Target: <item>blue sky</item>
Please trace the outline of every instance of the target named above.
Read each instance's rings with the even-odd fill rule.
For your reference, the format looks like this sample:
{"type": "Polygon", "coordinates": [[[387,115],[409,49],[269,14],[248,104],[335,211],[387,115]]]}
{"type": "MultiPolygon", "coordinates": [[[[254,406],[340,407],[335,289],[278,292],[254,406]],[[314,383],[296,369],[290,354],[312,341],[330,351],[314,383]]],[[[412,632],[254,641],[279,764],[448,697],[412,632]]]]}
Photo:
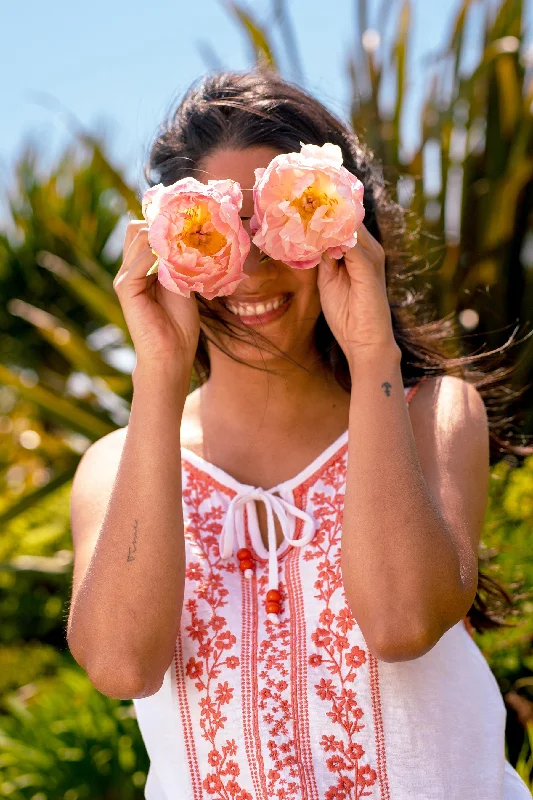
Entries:
{"type": "MultiPolygon", "coordinates": [[[[142,159],[159,122],[170,104],[209,67],[201,50],[207,46],[227,68],[243,69],[251,62],[246,41],[221,0],[153,0],[149,3],[134,0],[93,0],[85,4],[56,0],[50,3],[29,0],[8,4],[2,11],[3,32],[0,62],[3,77],[3,101],[0,107],[0,191],[8,185],[13,162],[29,134],[39,144],[48,160],[60,151],[71,136],[58,108],[72,113],[91,131],[106,130],[111,158],[135,184],[140,182],[142,159]]],[[[354,22],[355,0],[287,0],[287,7],[298,34],[306,78],[305,86],[341,117],[345,115],[348,86],[345,75],[346,56],[356,44],[354,22]]],[[[449,38],[452,22],[461,0],[413,0],[410,105],[402,123],[407,149],[415,146],[418,137],[417,112],[426,83],[427,55],[444,44],[449,38]]],[[[268,18],[271,0],[253,0],[254,13],[262,20],[268,18]]],[[[470,28],[471,52],[474,59],[480,27],[473,18],[470,28]]],[[[382,0],[369,0],[370,24],[373,28],[382,0]]],[[[396,15],[394,10],[386,26],[392,33],[396,15]]]]}

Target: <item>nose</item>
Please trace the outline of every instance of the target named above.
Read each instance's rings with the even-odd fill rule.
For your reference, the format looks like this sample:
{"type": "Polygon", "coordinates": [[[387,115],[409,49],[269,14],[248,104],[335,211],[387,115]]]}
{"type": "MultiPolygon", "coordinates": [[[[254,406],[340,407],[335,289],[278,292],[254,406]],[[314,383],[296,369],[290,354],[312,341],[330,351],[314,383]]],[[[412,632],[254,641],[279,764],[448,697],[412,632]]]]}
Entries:
{"type": "MultiPolygon", "coordinates": [[[[251,241],[250,250],[244,265],[243,270],[247,275],[255,281],[259,280],[272,278],[276,267],[276,262],[271,259],[264,253],[251,241]]],[[[243,226],[249,235],[251,240],[250,224],[249,220],[244,220],[243,226]]],[[[249,282],[243,281],[244,284],[249,282]]]]}

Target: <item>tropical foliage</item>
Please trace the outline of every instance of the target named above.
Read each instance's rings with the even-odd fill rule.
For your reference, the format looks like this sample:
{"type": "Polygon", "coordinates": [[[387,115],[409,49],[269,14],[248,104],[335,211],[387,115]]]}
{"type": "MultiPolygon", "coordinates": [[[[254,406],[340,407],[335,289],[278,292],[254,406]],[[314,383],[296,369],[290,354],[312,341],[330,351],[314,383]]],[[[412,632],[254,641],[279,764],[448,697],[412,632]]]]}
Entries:
{"type": "MultiPolygon", "coordinates": [[[[111,281],[119,266],[126,219],[140,216],[140,187],[130,187],[106,155],[104,143],[77,128],[73,144],[50,170],[42,170],[38,152],[28,148],[20,154],[9,194],[10,224],[0,238],[0,409],[0,616],[0,794],[18,800],[141,797],[148,761],[129,702],[109,700],[95,691],[70,655],[64,638],[73,561],[68,512],[70,482],[81,453],[95,440],[128,420],[133,349],[111,281]]],[[[412,7],[410,1],[381,0],[372,21],[365,0],[359,0],[355,52],[350,56],[348,74],[353,97],[346,114],[387,166],[385,171],[401,202],[413,212],[413,232],[421,219],[423,230],[419,255],[431,262],[431,292],[439,315],[456,314],[464,332],[463,350],[499,347],[519,324],[530,321],[533,304],[533,233],[530,226],[533,197],[533,86],[528,54],[523,41],[523,9],[521,0],[501,0],[493,14],[494,3],[462,1],[448,47],[437,55],[428,72],[427,97],[420,122],[421,141],[414,155],[405,154],[400,127],[406,108],[412,7]],[[478,64],[468,75],[463,69],[467,25],[473,10],[484,15],[484,36],[478,64]],[[396,89],[393,105],[382,102],[384,79],[393,78],[396,89]]],[[[493,468],[481,558],[487,571],[513,589],[519,600],[519,624],[476,637],[498,680],[508,708],[507,754],[524,778],[533,783],[533,603],[528,593],[533,585],[533,458],[519,464],[506,458],[493,468]]],[[[282,69],[305,85],[297,37],[285,1],[273,0],[269,24],[238,3],[229,5],[255,56],[266,68],[282,69]]],[[[533,371],[533,341],[530,337],[513,348],[517,386],[533,371]]],[[[522,400],[523,433],[533,434],[533,397],[531,391],[522,400]]]]}

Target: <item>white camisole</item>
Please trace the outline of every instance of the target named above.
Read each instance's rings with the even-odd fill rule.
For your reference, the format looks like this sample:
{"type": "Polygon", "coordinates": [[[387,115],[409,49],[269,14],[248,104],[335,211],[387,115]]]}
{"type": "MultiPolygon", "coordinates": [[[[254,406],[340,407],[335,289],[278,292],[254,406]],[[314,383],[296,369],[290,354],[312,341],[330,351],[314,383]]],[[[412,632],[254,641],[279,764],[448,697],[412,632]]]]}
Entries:
{"type": "MultiPolygon", "coordinates": [[[[496,679],[462,620],[449,629],[428,653],[412,661],[389,663],[374,658],[346,602],[340,570],[341,525],[346,478],[348,434],[347,430],[296,477],[268,490],[242,484],[189,450],[182,448],[182,478],[186,552],[185,592],[181,624],[173,659],[156,694],[132,700],[151,764],[144,793],[147,800],[451,800],[531,800],[531,793],[504,756],[505,707],[496,679]],[[255,501],[265,502],[270,546],[266,551],[257,526],[255,501]],[[236,552],[245,546],[252,554],[253,568],[247,577],[240,569],[236,552]],[[267,614],[265,598],[272,588],[280,592],[280,614],[267,614]],[[274,514],[279,518],[285,539],[276,550],[274,514]]],[[[408,403],[413,396],[418,386],[404,389],[408,403]]]]}

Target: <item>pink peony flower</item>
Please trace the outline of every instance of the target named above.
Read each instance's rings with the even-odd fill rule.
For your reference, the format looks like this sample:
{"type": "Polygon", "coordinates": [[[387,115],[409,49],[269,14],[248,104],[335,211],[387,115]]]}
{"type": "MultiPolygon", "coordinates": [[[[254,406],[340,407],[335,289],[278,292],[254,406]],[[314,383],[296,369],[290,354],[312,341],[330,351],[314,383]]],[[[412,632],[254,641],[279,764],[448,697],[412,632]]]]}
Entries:
{"type": "Polygon", "coordinates": [[[157,260],[147,274],[156,272],[162,285],[173,292],[189,297],[192,290],[198,292],[207,299],[231,294],[244,277],[243,266],[250,249],[250,238],[243,226],[239,213],[242,206],[242,193],[238,184],[230,180],[209,180],[207,185],[191,177],[186,177],[169,186],[157,185],[147,190],[142,198],[142,213],[149,225],[148,240],[157,260]]]}
{"type": "Polygon", "coordinates": [[[362,203],[364,190],[363,184],[342,165],[342,151],[337,145],[328,142],[322,146],[302,144],[300,153],[279,154],[266,167],[255,170],[254,203],[254,215],[250,224],[254,244],[273,259],[282,261],[290,267],[302,269],[312,268],[318,265],[324,253],[338,259],[357,243],[357,230],[364,219],[365,211],[362,203]]]}

